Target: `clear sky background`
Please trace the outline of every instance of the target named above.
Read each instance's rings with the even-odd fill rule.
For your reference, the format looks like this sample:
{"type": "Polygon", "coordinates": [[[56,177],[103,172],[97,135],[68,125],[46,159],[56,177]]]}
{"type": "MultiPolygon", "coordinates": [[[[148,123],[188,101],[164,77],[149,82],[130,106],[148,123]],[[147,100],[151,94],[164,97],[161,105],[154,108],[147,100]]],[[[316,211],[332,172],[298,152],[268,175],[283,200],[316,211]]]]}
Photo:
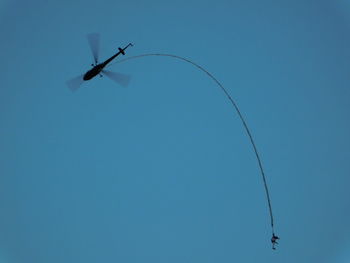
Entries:
{"type": "Polygon", "coordinates": [[[290,1],[262,0],[112,1],[25,0],[0,2],[0,58],[0,263],[69,263],[121,262],[126,263],[233,262],[344,263],[350,261],[350,213],[349,200],[350,170],[349,108],[350,94],[350,5],[340,0],[296,0],[290,1]],[[252,148],[236,113],[223,93],[210,78],[189,64],[170,58],[156,57],[144,58],[114,65],[111,70],[132,74],[132,80],[128,88],[123,88],[106,78],[95,78],[75,93],[71,93],[64,82],[90,69],[92,58],[85,36],[98,31],[101,35],[101,61],[114,54],[119,46],[132,42],[135,46],[127,50],[126,57],[150,52],[169,53],[186,57],[206,68],[219,79],[239,105],[251,129],[264,163],[275,215],[276,233],[282,238],[277,251],[271,250],[269,218],[262,181],[252,148]]]}

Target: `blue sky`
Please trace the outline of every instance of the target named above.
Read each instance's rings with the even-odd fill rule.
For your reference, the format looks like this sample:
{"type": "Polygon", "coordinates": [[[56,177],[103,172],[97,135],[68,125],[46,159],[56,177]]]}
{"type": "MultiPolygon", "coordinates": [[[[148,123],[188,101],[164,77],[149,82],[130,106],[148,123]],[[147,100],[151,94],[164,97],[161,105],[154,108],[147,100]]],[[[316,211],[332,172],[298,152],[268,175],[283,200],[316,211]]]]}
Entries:
{"type": "Polygon", "coordinates": [[[346,262],[350,260],[349,164],[350,142],[349,138],[350,62],[350,5],[340,1],[310,0],[280,1],[152,1],[1,1],[0,6],[1,57],[0,120],[0,263],[83,262],[272,262],[346,262]],[[126,56],[148,53],[170,53],[188,58],[209,70],[228,90],[240,107],[254,136],[265,167],[273,205],[277,234],[282,237],[277,251],[271,250],[269,220],[263,186],[254,153],[237,115],[225,96],[212,80],[192,66],[170,58],[150,57],[113,65],[110,70],[131,74],[132,78],[129,88],[121,88],[107,78],[95,78],[74,94],[64,85],[67,80],[88,70],[92,57],[85,36],[98,31],[101,35],[101,59],[107,58],[130,41],[136,45],[129,49],[126,56]]]}

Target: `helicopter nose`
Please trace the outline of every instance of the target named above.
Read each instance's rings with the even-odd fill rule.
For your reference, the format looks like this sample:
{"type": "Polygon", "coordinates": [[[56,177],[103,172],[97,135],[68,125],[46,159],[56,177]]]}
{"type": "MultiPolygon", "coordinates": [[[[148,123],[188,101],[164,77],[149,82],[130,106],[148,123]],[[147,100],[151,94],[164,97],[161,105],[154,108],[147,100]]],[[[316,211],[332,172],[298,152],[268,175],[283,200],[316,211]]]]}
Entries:
{"type": "Polygon", "coordinates": [[[91,77],[90,71],[89,71],[85,73],[83,77],[84,82],[85,81],[90,80],[92,76],[91,77]]]}

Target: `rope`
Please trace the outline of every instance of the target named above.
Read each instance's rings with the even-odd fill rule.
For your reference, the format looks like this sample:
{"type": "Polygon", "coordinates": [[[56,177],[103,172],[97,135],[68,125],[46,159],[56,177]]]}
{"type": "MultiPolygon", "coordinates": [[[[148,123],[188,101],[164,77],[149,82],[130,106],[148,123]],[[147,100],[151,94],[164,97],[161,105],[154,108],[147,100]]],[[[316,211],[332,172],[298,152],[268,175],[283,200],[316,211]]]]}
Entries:
{"type": "Polygon", "coordinates": [[[119,61],[112,64],[112,65],[118,63],[122,63],[129,60],[152,56],[170,57],[178,59],[186,62],[196,67],[206,74],[219,86],[231,103],[235,109],[243,125],[248,136],[254,151],[258,164],[263,182],[267,200],[270,218],[270,221],[272,233],[274,236],[274,219],[272,209],[271,200],[264,170],[262,162],[255,142],[248,126],[238,106],[228,92],[224,87],[211,73],[201,66],[190,60],[186,58],[175,55],[169,54],[152,53],[150,54],[144,54],[130,57],[119,61]]]}

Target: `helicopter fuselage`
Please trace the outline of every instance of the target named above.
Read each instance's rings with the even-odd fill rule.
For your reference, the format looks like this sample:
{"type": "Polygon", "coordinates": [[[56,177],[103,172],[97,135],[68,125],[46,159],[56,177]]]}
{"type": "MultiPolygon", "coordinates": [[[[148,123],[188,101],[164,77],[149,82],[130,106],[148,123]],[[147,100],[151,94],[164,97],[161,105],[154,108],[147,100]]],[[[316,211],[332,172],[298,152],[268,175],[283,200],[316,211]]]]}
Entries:
{"type": "Polygon", "coordinates": [[[90,80],[91,79],[97,75],[102,71],[103,67],[101,64],[104,64],[102,63],[100,64],[99,64],[95,66],[90,70],[86,72],[83,78],[84,81],[90,80]]]}
{"type": "Polygon", "coordinates": [[[132,45],[131,43],[124,48],[118,48],[119,50],[119,52],[118,52],[102,63],[94,65],[93,68],[88,71],[84,74],[83,79],[85,81],[89,80],[100,74],[104,67],[109,63],[115,58],[119,55],[121,54],[125,55],[125,51],[129,46],[133,46],[132,45]]]}

